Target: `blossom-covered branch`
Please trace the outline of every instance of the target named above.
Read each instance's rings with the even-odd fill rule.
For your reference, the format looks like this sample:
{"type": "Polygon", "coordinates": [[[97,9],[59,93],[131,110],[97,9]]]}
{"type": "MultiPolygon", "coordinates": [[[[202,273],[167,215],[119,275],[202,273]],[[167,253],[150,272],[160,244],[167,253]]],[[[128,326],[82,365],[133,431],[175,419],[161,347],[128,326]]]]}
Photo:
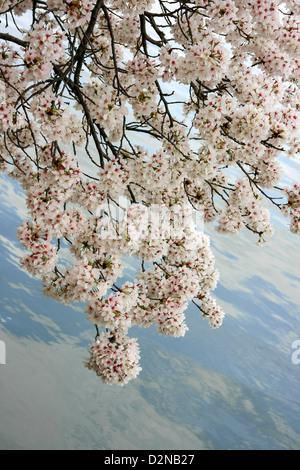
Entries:
{"type": "Polygon", "coordinates": [[[141,371],[138,342],[128,336],[131,326],[155,326],[160,334],[181,337],[188,331],[187,309],[191,301],[214,329],[222,325],[224,313],[211,294],[219,281],[209,238],[199,228],[198,220],[214,224],[218,232],[235,234],[244,228],[262,246],[273,233],[269,204],[288,218],[291,232],[300,234],[300,188],[297,182],[291,187],[281,187],[283,158],[299,158],[299,40],[299,3],[295,0],[253,0],[245,3],[240,0],[157,1],[153,0],[0,0],[1,31],[0,36],[0,170],[19,182],[25,193],[28,217],[18,230],[18,239],[27,252],[20,263],[32,275],[42,280],[44,294],[62,302],[85,302],[87,317],[98,332],[86,366],[97,373],[105,383],[125,385],[141,371]],[[124,282],[125,258],[133,255],[141,266],[130,281],[124,282]]]}

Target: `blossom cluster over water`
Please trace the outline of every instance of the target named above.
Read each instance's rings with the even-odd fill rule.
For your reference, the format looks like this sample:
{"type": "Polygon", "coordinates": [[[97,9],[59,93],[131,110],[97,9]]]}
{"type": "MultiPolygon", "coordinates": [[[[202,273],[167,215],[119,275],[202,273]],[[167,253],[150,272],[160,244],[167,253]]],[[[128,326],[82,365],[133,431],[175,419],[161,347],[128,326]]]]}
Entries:
{"type": "Polygon", "coordinates": [[[16,25],[0,35],[0,170],[19,182],[25,193],[29,218],[18,228],[18,240],[27,251],[20,263],[30,274],[41,279],[45,295],[64,303],[85,302],[87,319],[96,327],[97,334],[86,365],[106,383],[125,385],[141,371],[139,346],[136,339],[128,337],[130,328],[155,326],[160,334],[181,338],[188,331],[187,310],[191,301],[214,330],[222,325],[224,313],[213,296],[219,277],[208,237],[195,221],[214,224],[218,232],[236,234],[246,228],[261,246],[273,235],[270,210],[271,205],[285,216],[293,233],[300,234],[300,188],[297,182],[291,187],[282,186],[282,158],[299,159],[300,102],[299,81],[300,8],[298,0],[252,0],[246,3],[239,0],[154,1],[149,0],[48,0],[44,2],[0,0],[1,22],[16,25]],[[133,257],[139,267],[130,280],[124,280],[127,257],[133,257]]]}

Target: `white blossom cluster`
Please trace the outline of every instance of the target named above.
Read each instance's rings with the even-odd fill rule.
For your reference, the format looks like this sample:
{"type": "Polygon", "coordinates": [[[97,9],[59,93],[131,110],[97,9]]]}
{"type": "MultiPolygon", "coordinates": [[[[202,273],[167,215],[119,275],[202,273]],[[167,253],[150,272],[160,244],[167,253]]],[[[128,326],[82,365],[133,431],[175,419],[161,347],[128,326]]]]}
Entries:
{"type": "Polygon", "coordinates": [[[144,0],[48,0],[44,2],[0,0],[1,24],[17,25],[25,13],[30,19],[26,28],[0,32],[0,170],[19,182],[25,193],[28,217],[18,230],[18,239],[27,252],[21,260],[22,267],[42,280],[44,294],[64,303],[85,302],[87,319],[97,328],[97,338],[90,348],[90,358],[86,365],[106,383],[125,385],[141,371],[138,342],[128,336],[131,326],[155,327],[160,334],[181,338],[188,330],[187,308],[192,301],[213,329],[222,326],[224,313],[212,295],[219,278],[209,240],[197,222],[213,223],[219,232],[235,234],[246,228],[262,246],[274,232],[269,206],[276,207],[288,220],[292,233],[300,234],[300,188],[297,182],[291,187],[282,187],[281,157],[299,159],[300,111],[299,71],[300,11],[298,1],[262,0],[201,0],[176,2],[144,0]],[[131,280],[124,282],[124,272],[129,258],[132,270],[138,266],[131,280]]]}
{"type": "Polygon", "coordinates": [[[296,234],[300,234],[300,188],[299,184],[294,184],[292,188],[286,188],[285,190],[288,200],[287,204],[282,207],[282,210],[285,215],[290,218],[291,222],[290,223],[290,231],[296,234]]]}
{"type": "Polygon", "coordinates": [[[88,369],[93,371],[101,378],[104,383],[111,384],[118,383],[122,386],[126,385],[131,380],[137,377],[141,369],[139,365],[140,356],[139,349],[136,339],[132,339],[118,331],[114,330],[107,333],[102,333],[97,341],[90,346],[90,359],[84,364],[88,369]]]}

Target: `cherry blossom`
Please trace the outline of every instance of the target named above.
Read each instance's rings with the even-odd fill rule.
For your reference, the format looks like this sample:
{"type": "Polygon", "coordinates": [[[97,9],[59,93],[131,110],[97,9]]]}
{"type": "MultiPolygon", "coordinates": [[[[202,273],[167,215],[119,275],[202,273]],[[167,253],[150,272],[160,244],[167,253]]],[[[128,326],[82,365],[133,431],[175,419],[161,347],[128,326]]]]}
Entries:
{"type": "Polygon", "coordinates": [[[90,346],[90,359],[84,364],[88,369],[93,371],[101,378],[103,382],[111,385],[116,383],[122,386],[126,385],[130,380],[137,377],[141,369],[139,362],[140,358],[138,345],[136,339],[130,339],[123,333],[117,330],[113,330],[110,332],[102,333],[97,341],[90,346]]]}
{"type": "Polygon", "coordinates": [[[297,180],[289,185],[284,182],[284,158],[299,160],[300,145],[299,68],[300,10],[297,0],[254,0],[247,3],[237,0],[156,1],[152,0],[48,0],[44,2],[0,0],[1,31],[0,36],[0,171],[17,181],[23,189],[28,215],[16,233],[24,252],[19,265],[41,281],[44,295],[63,303],[84,302],[86,319],[96,328],[96,340],[91,344],[86,368],[94,371],[105,383],[125,385],[141,372],[139,347],[136,339],[128,338],[131,327],[154,327],[159,334],[178,338],[188,334],[190,309],[196,309],[214,331],[222,325],[226,316],[213,293],[220,281],[210,240],[204,232],[208,222],[219,232],[238,236],[241,230],[248,231],[254,242],[262,246],[274,235],[273,209],[283,215],[292,234],[300,234],[300,189],[297,180]]]}

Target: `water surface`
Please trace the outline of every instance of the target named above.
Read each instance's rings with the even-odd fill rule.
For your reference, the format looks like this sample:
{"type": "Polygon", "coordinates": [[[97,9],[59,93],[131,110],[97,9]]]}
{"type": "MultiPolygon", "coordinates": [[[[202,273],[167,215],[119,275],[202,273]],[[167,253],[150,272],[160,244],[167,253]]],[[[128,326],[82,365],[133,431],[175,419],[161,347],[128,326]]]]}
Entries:
{"type": "Polygon", "coordinates": [[[18,260],[21,250],[16,238],[16,228],[26,216],[21,192],[14,183],[2,176],[0,180],[0,261],[0,339],[6,343],[7,363],[0,366],[0,449],[63,449],[147,450],[248,449],[299,449],[300,445],[300,366],[292,363],[292,342],[300,338],[300,308],[299,304],[300,272],[300,239],[287,231],[279,219],[275,236],[267,247],[259,248],[249,232],[236,237],[220,236],[211,227],[212,245],[221,278],[215,293],[227,316],[221,329],[212,330],[193,305],[189,308],[187,321],[190,329],[184,338],[176,339],[159,336],[155,329],[133,329],[132,336],[139,338],[143,370],[138,378],[122,388],[103,385],[93,373],[85,369],[82,364],[88,357],[88,346],[93,340],[96,330],[86,321],[83,305],[65,306],[42,296],[39,282],[19,269],[18,260]]]}

